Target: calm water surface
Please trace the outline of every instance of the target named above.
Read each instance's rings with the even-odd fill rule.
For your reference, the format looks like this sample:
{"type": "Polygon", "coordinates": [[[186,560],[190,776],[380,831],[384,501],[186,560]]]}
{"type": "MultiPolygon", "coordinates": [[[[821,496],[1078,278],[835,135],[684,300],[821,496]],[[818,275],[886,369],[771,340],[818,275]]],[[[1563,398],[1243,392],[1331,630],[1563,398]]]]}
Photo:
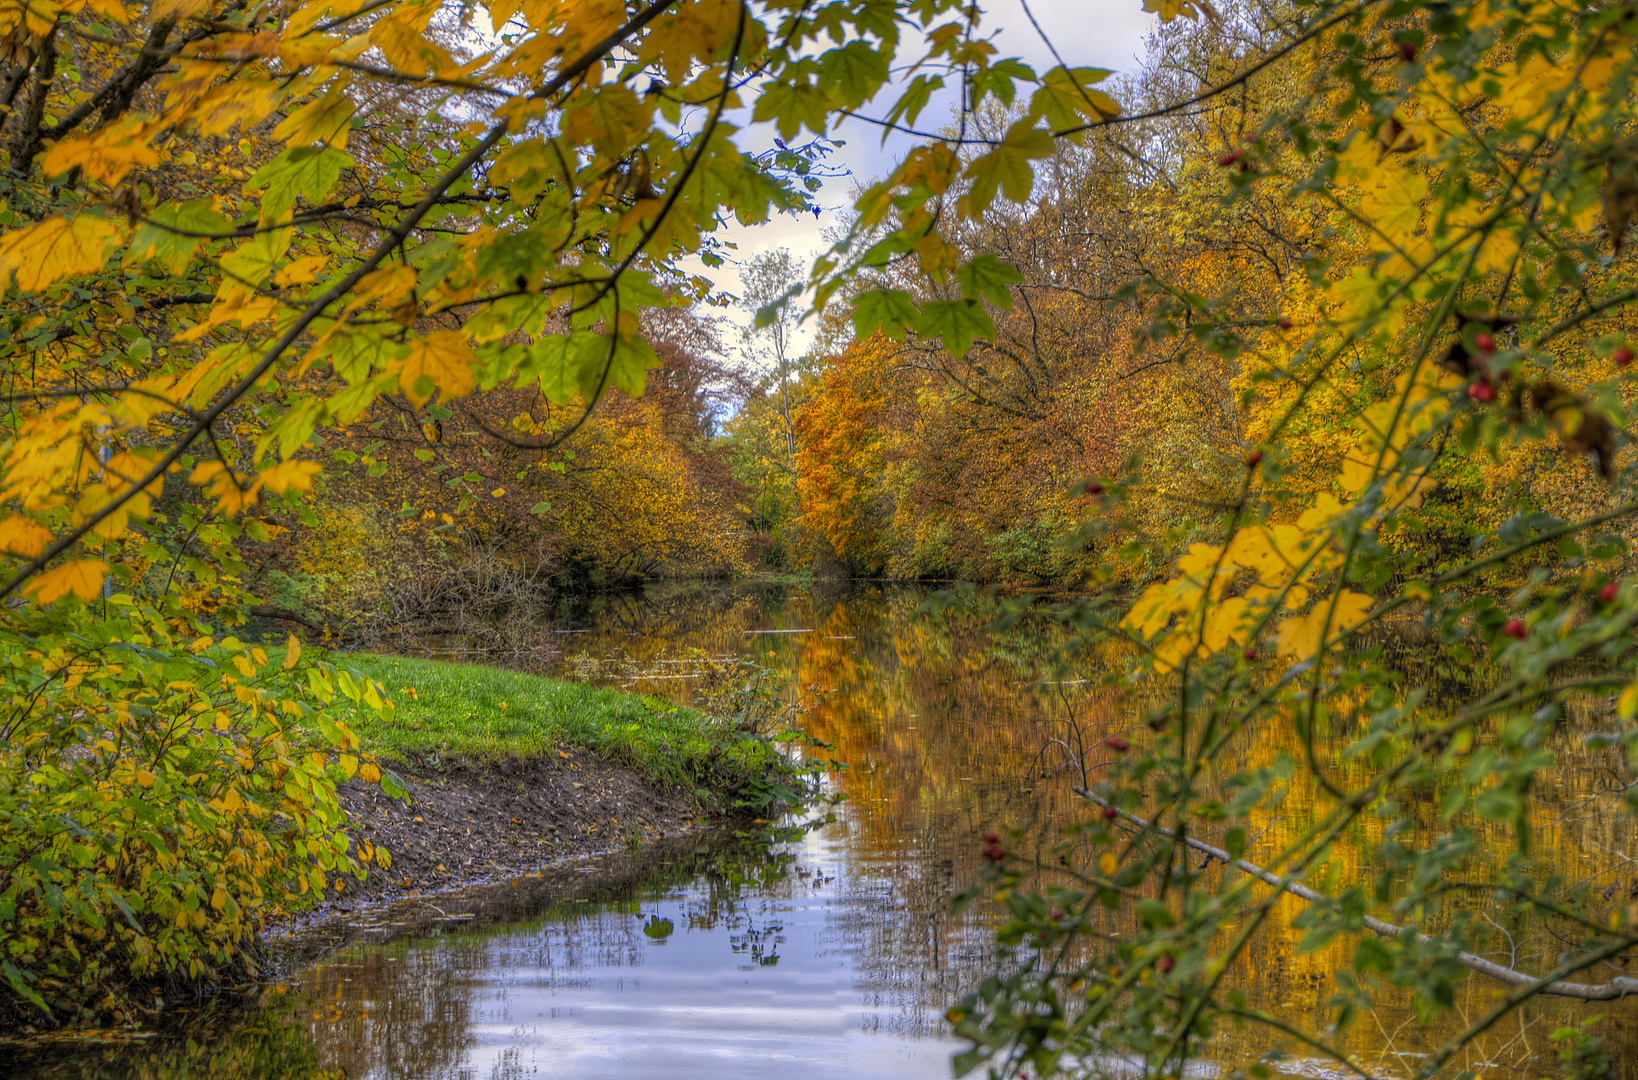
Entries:
{"type": "MultiPolygon", "coordinates": [[[[1021,847],[1048,846],[1080,810],[1043,746],[1054,721],[1072,717],[1098,738],[1127,724],[1124,706],[1039,673],[1056,631],[1044,623],[989,636],[979,615],[926,615],[922,591],[866,589],[830,593],[780,588],[681,590],[569,612],[563,625],[564,670],[687,703],[697,684],[679,658],[755,656],[806,709],[806,728],[853,766],[833,781],[849,796],[830,823],[769,852],[715,840],[657,852],[644,863],[596,873],[565,903],[560,882],[537,903],[529,880],[475,921],[452,920],[381,945],[354,944],[298,973],[285,996],[196,1038],[87,1050],[24,1066],[24,1075],[74,1077],[295,1076],[343,1069],[350,1078],[863,1078],[945,1078],[956,1043],[941,1015],[990,968],[996,912],[978,904],[953,917],[949,898],[980,872],[979,836],[990,827],[1022,829],[1021,847]]],[[[1251,1003],[1308,1026],[1324,1023],[1331,973],[1351,961],[1340,946],[1297,957],[1290,928],[1274,925],[1258,939],[1236,977],[1251,1003]]],[[[1378,1076],[1408,1076],[1423,1050],[1495,1001],[1493,989],[1471,978],[1462,983],[1459,1015],[1425,1030],[1412,1019],[1408,998],[1389,995],[1343,1041],[1378,1076]]],[[[1603,761],[1567,769],[1552,838],[1569,874],[1607,865],[1630,838],[1597,796],[1603,761]]],[[[1548,1002],[1478,1044],[1465,1064],[1510,1076],[1553,1072],[1549,1032],[1592,1011],[1548,1002]]],[[[1267,1047],[1254,1036],[1225,1035],[1199,1073],[1248,1062],[1267,1047]]],[[[1265,826],[1269,846],[1309,819],[1299,792],[1265,826]]],[[[1347,869],[1358,871],[1369,827],[1338,849],[1347,869]]],[[[1280,1070],[1323,1080],[1336,1072],[1299,1056],[1280,1070]]],[[[446,910],[452,916],[483,905],[456,898],[446,910]]],[[[1630,1033],[1634,1014],[1617,1004],[1618,1022],[1630,1033]]],[[[1248,743],[1247,759],[1270,748],[1248,743]]]]}

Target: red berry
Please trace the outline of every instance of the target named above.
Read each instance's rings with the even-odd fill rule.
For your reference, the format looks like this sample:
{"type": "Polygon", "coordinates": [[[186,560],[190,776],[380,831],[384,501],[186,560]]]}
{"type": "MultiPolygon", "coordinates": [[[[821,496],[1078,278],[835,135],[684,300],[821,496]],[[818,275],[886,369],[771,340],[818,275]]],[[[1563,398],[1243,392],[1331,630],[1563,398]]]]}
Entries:
{"type": "Polygon", "coordinates": [[[1283,331],[1288,331],[1292,329],[1294,324],[1290,318],[1280,318],[1277,323],[1278,328],[1283,331]]]}
{"type": "Polygon", "coordinates": [[[1417,56],[1417,51],[1415,45],[1406,43],[1401,46],[1400,52],[1404,62],[1409,63],[1414,62],[1417,56]]]}
{"type": "Polygon", "coordinates": [[[985,859],[991,862],[997,862],[1001,860],[1005,857],[1005,852],[1003,848],[996,844],[990,844],[985,847],[982,852],[985,859]]]}
{"type": "Polygon", "coordinates": [[[1521,640],[1526,636],[1527,632],[1524,621],[1520,618],[1515,617],[1508,620],[1503,628],[1503,633],[1508,636],[1521,640]]]}
{"type": "Polygon", "coordinates": [[[1085,486],[1085,493],[1092,496],[1099,496],[1105,493],[1105,487],[1097,480],[1095,479],[1088,482],[1085,486]]]}
{"type": "Polygon", "coordinates": [[[1105,745],[1117,752],[1125,753],[1130,747],[1130,743],[1124,738],[1118,735],[1111,735],[1104,740],[1105,745]]]}
{"type": "Polygon", "coordinates": [[[1238,150],[1229,153],[1219,158],[1217,163],[1221,167],[1229,167],[1234,165],[1241,160],[1244,152],[1238,150]]]}
{"type": "Polygon", "coordinates": [[[1262,460],[1262,454],[1260,450],[1254,450],[1245,457],[1245,463],[1248,468],[1256,468],[1262,460]]]}
{"type": "Polygon", "coordinates": [[[1056,922],[1063,919],[1064,914],[1059,908],[1053,908],[1050,913],[1050,919],[1056,922]]]}
{"type": "Polygon", "coordinates": [[[1164,956],[1159,959],[1157,966],[1160,972],[1164,974],[1171,972],[1175,966],[1175,960],[1169,956],[1164,956]]]}
{"type": "Polygon", "coordinates": [[[1252,646],[1246,646],[1242,652],[1243,658],[1247,661],[1254,661],[1257,656],[1257,650],[1252,646]]]}
{"type": "Polygon", "coordinates": [[[1104,819],[1113,819],[1119,816],[1119,812],[1114,806],[1105,806],[1102,811],[1104,819]]]}
{"type": "Polygon", "coordinates": [[[1495,343],[1493,336],[1486,332],[1480,332],[1475,337],[1475,343],[1478,349],[1482,352],[1488,353],[1494,351],[1495,343]]]}
{"type": "Polygon", "coordinates": [[[1606,604],[1613,603],[1617,598],[1619,591],[1619,584],[1615,581],[1609,581],[1600,589],[1600,601],[1606,604]]]}
{"type": "Polygon", "coordinates": [[[1495,400],[1496,394],[1494,387],[1486,382],[1480,381],[1471,385],[1467,391],[1470,398],[1481,403],[1487,404],[1495,400]]]}
{"type": "Polygon", "coordinates": [[[1611,355],[1611,358],[1618,367],[1624,368],[1631,364],[1634,358],[1634,354],[1631,349],[1623,346],[1614,350],[1611,355]]]}
{"type": "Polygon", "coordinates": [[[983,838],[984,842],[988,845],[993,845],[999,843],[999,836],[994,831],[984,833],[983,838]]]}

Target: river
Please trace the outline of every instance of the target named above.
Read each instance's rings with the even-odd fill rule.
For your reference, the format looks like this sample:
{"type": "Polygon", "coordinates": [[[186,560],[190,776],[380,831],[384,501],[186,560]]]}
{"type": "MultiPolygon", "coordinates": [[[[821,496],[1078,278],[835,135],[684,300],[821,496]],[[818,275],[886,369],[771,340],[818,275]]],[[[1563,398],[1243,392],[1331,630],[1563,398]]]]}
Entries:
{"type": "MultiPolygon", "coordinates": [[[[767,850],[729,837],[694,839],[641,855],[612,854],[571,898],[526,879],[509,887],[504,902],[456,896],[433,922],[365,934],[225,1020],[215,1016],[180,1036],[127,1045],[81,1048],[26,1065],[28,1077],[143,1078],[305,1076],[396,1078],[930,1078],[950,1076],[950,1056],[963,1046],[948,1033],[944,1010],[993,968],[997,910],[979,903],[952,915],[949,899],[982,871],[982,834],[1000,829],[1026,858],[1045,849],[1084,811],[1046,741],[1075,723],[1094,741],[1129,724],[1127,704],[1046,663],[1065,632],[1046,618],[990,633],[984,613],[925,610],[929,592],[911,588],[671,587],[640,597],[607,598],[563,613],[560,672],[690,702],[700,658],[753,658],[802,712],[803,727],[851,766],[830,781],[845,796],[832,821],[767,850]]],[[[1600,794],[1611,766],[1568,741],[1559,749],[1568,766],[1546,798],[1559,809],[1546,837],[1564,873],[1625,887],[1632,874],[1611,874],[1630,850],[1626,822],[1600,794]]],[[[1294,902],[1254,943],[1233,978],[1251,1003],[1311,1029],[1325,1024],[1333,973],[1351,960],[1342,943],[1297,956],[1294,902]]],[[[1407,1076],[1424,1052],[1495,1000],[1495,988],[1472,976],[1459,985],[1457,1010],[1424,1027],[1415,1020],[1408,992],[1391,989],[1339,1041],[1375,1076],[1407,1076]]],[[[1552,1030],[1596,1012],[1568,1002],[1534,1003],[1475,1043],[1463,1064],[1494,1077],[1556,1072],[1552,1030]]],[[[1265,1034],[1222,1034],[1193,1071],[1209,1075],[1251,1062],[1271,1044],[1265,1034]]],[[[1359,873],[1372,837],[1367,826],[1344,838],[1337,852],[1345,872],[1359,873]]],[[[1294,1050],[1276,1071],[1326,1080],[1339,1071],[1294,1050]]],[[[1298,827],[1308,811],[1295,794],[1265,833],[1298,827]]],[[[1609,1006],[1616,1042],[1631,1040],[1633,1011],[1609,1006]]],[[[1265,738],[1247,744],[1244,755],[1272,752],[1265,738]]]]}

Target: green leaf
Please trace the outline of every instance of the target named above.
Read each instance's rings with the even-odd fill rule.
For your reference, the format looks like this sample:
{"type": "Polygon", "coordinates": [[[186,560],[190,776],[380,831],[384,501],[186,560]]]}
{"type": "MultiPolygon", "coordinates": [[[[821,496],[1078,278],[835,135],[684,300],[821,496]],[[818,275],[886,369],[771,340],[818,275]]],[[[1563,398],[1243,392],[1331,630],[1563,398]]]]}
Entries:
{"type": "Polygon", "coordinates": [[[1353,965],[1354,969],[1359,972],[1374,971],[1386,974],[1392,971],[1394,964],[1392,951],[1383,942],[1371,937],[1365,937],[1360,939],[1357,945],[1353,965]]]}
{"type": "Polygon", "coordinates": [[[805,83],[779,82],[765,88],[759,93],[753,112],[753,119],[757,121],[773,121],[782,138],[789,140],[804,126],[820,137],[826,133],[832,99],[829,92],[805,83]]]}
{"type": "Polygon", "coordinates": [[[995,333],[994,323],[978,301],[972,300],[955,301],[930,301],[922,306],[916,328],[923,336],[940,338],[946,351],[957,358],[963,356],[968,352],[975,337],[990,339],[995,333]]]}
{"type": "Polygon", "coordinates": [[[1012,301],[1009,285],[1023,280],[1023,274],[1013,265],[1003,262],[993,254],[985,253],[959,269],[956,275],[962,286],[964,296],[970,299],[987,299],[1004,309],[1011,309],[1012,301]]]}
{"type": "Polygon", "coordinates": [[[579,381],[582,399],[587,402],[594,402],[604,390],[611,388],[619,390],[633,398],[642,397],[647,369],[659,365],[659,360],[652,347],[643,339],[588,335],[589,340],[583,343],[578,353],[579,381]]]}
{"type": "Polygon", "coordinates": [[[354,159],[343,151],[321,146],[289,147],[256,172],[245,185],[246,193],[264,192],[261,199],[262,221],[279,221],[301,195],[311,204],[318,204],[339,179],[342,170],[354,164],[354,159]]]}
{"type": "Polygon", "coordinates": [[[1034,127],[1027,121],[1020,121],[1011,128],[1002,142],[989,152],[975,159],[967,168],[966,174],[972,181],[971,191],[962,201],[963,212],[969,217],[976,218],[991,205],[998,190],[1013,202],[1023,203],[1030,197],[1034,182],[1032,160],[1048,156],[1053,152],[1055,144],[1049,132],[1034,127]]]}
{"type": "Polygon", "coordinates": [[[389,769],[382,769],[380,785],[382,791],[393,799],[407,799],[408,794],[406,785],[399,775],[389,769]]]}
{"type": "Polygon", "coordinates": [[[255,288],[266,284],[284,258],[294,233],[294,229],[282,228],[261,233],[243,243],[219,262],[223,272],[244,285],[255,288]]]}
{"type": "Polygon", "coordinates": [[[227,234],[234,229],[233,223],[212,208],[212,199],[200,199],[157,207],[134,235],[124,261],[128,267],[151,259],[160,261],[170,273],[179,275],[186,270],[199,246],[207,241],[205,237],[190,234],[227,234]]]}
{"type": "Polygon", "coordinates": [[[1051,129],[1062,130],[1080,126],[1088,120],[1094,121],[1120,116],[1120,110],[1115,101],[1103,92],[1092,88],[1091,84],[1103,81],[1113,72],[1103,69],[1085,67],[1068,70],[1060,66],[1049,71],[1032,97],[1029,112],[1030,119],[1044,118],[1051,129]]]}
{"type": "Polygon", "coordinates": [[[1140,901],[1136,908],[1138,915],[1146,927],[1169,927],[1176,924],[1175,917],[1170,909],[1164,902],[1153,899],[1140,901]]]}
{"type": "Polygon", "coordinates": [[[832,87],[849,108],[855,108],[869,100],[888,77],[888,56],[863,41],[855,40],[840,48],[828,51],[820,59],[821,84],[832,87]]]}
{"type": "Polygon", "coordinates": [[[894,289],[879,289],[863,293],[856,299],[853,316],[856,335],[862,339],[879,329],[891,340],[902,341],[906,327],[916,325],[921,315],[908,291],[894,289]]]}

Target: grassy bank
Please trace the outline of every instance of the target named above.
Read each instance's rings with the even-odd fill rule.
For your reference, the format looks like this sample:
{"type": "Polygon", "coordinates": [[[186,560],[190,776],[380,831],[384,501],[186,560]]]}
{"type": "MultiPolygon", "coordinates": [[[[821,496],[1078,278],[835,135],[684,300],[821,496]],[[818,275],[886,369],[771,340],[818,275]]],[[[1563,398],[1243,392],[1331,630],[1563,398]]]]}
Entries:
{"type": "Polygon", "coordinates": [[[356,730],[366,748],[378,754],[420,762],[449,756],[480,759],[534,756],[566,745],[626,766],[664,785],[701,787],[723,797],[727,806],[742,800],[758,801],[771,784],[789,788],[782,759],[766,741],[746,736],[696,710],[677,706],[668,701],[479,665],[450,663],[420,658],[354,654],[334,659],[382,683],[396,707],[391,719],[367,720],[356,730]]]}

